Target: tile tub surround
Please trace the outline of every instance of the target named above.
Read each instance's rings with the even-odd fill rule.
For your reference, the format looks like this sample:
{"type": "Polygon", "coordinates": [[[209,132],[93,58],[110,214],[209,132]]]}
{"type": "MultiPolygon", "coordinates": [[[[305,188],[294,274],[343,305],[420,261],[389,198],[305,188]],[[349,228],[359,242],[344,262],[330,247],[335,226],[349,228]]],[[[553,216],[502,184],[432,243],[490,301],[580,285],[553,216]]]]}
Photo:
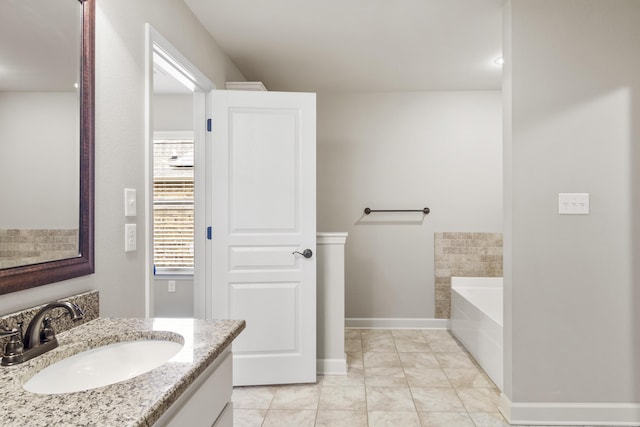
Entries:
{"type": "Polygon", "coordinates": [[[502,233],[454,232],[434,232],[435,312],[435,318],[449,319],[451,312],[451,276],[468,277],[503,277],[503,238],[502,233]]]}
{"type": "Polygon", "coordinates": [[[53,425],[76,426],[151,426],[218,356],[230,345],[233,340],[245,327],[245,322],[240,320],[154,319],[121,319],[99,318],[58,335],[59,347],[26,363],[0,369],[0,390],[4,398],[0,411],[0,418],[2,426],[49,426],[53,425]],[[151,338],[184,341],[184,347],[172,360],[148,372],[126,381],[86,391],[59,395],[40,395],[27,392],[22,387],[23,383],[41,369],[64,358],[92,348],[116,342],[146,339],[151,338]]]}
{"type": "MultiPolygon", "coordinates": [[[[55,319],[53,322],[53,330],[58,334],[98,318],[99,314],[99,292],[94,290],[74,295],[57,300],[59,302],[71,302],[77,304],[82,310],[84,314],[84,318],[76,322],[71,320],[64,309],[58,308],[51,310],[49,314],[55,319]]],[[[30,321],[40,309],[46,305],[46,303],[31,308],[0,316],[0,328],[12,329],[17,327],[18,322],[23,322],[23,333],[25,332],[30,321]]],[[[9,338],[2,338],[0,341],[0,355],[4,354],[4,344],[9,338]]]]}

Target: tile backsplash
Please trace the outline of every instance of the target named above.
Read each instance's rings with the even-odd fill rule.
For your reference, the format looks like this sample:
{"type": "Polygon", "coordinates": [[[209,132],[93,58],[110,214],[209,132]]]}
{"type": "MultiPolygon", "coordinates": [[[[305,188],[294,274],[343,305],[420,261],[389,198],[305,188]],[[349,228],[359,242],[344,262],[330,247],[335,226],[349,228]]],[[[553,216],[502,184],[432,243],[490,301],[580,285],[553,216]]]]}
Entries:
{"type": "Polygon", "coordinates": [[[453,232],[436,232],[434,236],[435,252],[434,268],[435,274],[435,318],[450,318],[451,276],[468,277],[501,277],[503,273],[503,238],[501,233],[453,232]]]}

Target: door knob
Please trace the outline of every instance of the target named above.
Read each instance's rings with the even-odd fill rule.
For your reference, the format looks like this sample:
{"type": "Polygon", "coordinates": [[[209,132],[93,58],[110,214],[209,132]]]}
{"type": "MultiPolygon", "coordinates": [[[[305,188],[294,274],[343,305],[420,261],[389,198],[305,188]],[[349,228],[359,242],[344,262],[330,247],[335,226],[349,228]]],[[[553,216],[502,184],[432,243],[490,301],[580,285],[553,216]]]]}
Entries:
{"type": "Polygon", "coordinates": [[[312,250],[308,249],[306,249],[302,252],[296,251],[292,252],[292,254],[299,254],[308,259],[309,258],[311,258],[313,254],[312,250]]]}

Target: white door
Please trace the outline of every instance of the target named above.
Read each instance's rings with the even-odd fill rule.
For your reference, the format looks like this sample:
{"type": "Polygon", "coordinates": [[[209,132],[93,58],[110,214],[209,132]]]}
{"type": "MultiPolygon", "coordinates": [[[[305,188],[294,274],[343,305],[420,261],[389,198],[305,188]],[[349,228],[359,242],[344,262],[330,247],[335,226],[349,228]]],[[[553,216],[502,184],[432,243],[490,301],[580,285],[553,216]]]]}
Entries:
{"type": "Polygon", "coordinates": [[[212,190],[210,194],[212,221],[210,270],[211,278],[212,318],[246,319],[247,327],[234,342],[234,385],[250,385],[316,382],[316,182],[315,94],[241,91],[213,91],[212,96],[212,190]],[[313,254],[308,258],[294,252],[302,252],[309,248],[313,254]]]}

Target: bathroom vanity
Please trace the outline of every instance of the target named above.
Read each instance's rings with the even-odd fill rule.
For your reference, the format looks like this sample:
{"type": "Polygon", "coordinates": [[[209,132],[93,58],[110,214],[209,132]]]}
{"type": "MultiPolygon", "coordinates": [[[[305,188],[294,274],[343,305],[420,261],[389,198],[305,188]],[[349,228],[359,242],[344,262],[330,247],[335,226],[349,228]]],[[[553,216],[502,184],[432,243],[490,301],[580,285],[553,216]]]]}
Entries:
{"type": "MultiPolygon", "coordinates": [[[[21,364],[0,367],[0,391],[4,397],[0,410],[0,423],[4,426],[88,426],[232,426],[232,369],[231,342],[245,328],[245,322],[240,320],[155,319],[120,319],[98,318],[57,335],[59,347],[21,364]],[[89,390],[58,394],[39,394],[26,391],[23,386],[27,381],[50,365],[90,349],[102,348],[111,344],[145,340],[149,341],[158,340],[173,341],[182,345],[177,354],[159,366],[130,379],[89,390]]],[[[123,354],[122,363],[127,364],[127,355],[123,354]]]]}

